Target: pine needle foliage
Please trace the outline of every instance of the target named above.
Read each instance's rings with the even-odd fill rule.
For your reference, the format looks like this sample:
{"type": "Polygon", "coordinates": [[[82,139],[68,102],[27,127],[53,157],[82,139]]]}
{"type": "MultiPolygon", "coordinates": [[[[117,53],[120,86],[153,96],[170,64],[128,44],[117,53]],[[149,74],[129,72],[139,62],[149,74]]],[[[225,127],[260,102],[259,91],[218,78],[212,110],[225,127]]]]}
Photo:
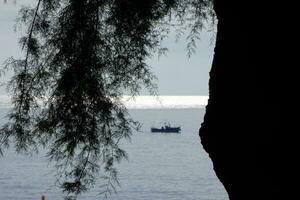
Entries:
{"type": "Polygon", "coordinates": [[[0,152],[13,143],[17,152],[25,152],[36,150],[41,146],[48,150],[48,158],[56,164],[58,181],[66,195],[66,199],[76,199],[79,194],[87,191],[94,185],[97,178],[102,177],[108,181],[101,188],[105,198],[118,186],[117,171],[113,164],[127,157],[127,153],[118,146],[120,139],[130,139],[133,130],[138,129],[138,123],[132,120],[120,99],[124,92],[128,92],[133,96],[138,94],[143,85],[154,95],[156,87],[154,83],[155,78],[145,61],[153,52],[163,50],[160,46],[162,40],[167,34],[174,21],[180,30],[191,28],[189,49],[195,48],[195,41],[206,20],[211,16],[211,0],[76,0],[37,0],[35,7],[25,7],[20,10],[18,21],[20,25],[26,28],[26,35],[20,39],[20,44],[24,53],[24,58],[20,59],[11,58],[7,60],[4,69],[13,70],[14,75],[8,83],[8,89],[11,94],[13,107],[8,114],[9,121],[2,127],[0,134],[0,152]]]}

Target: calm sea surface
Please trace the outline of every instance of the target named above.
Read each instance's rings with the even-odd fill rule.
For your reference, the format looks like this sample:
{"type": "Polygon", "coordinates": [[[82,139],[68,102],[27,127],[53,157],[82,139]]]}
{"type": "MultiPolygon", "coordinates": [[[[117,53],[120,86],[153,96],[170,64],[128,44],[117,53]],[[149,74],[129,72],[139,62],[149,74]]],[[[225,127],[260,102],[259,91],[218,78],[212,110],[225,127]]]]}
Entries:
{"type": "MultiPolygon", "coordinates": [[[[229,200],[223,187],[217,179],[213,171],[211,162],[202,147],[198,135],[198,129],[203,119],[204,109],[144,109],[142,110],[130,110],[132,117],[143,124],[142,132],[133,134],[131,142],[122,142],[123,149],[126,149],[129,155],[129,161],[124,160],[117,167],[119,170],[119,177],[121,186],[118,190],[118,193],[111,196],[111,200],[229,200]],[[169,122],[175,126],[182,126],[182,134],[169,134],[149,133],[152,126],[162,127],[163,122],[169,122]]],[[[39,155],[16,155],[13,150],[7,150],[4,157],[0,157],[0,200],[39,200],[44,193],[47,200],[62,200],[63,196],[58,187],[54,185],[55,179],[52,166],[48,162],[42,150],[39,155]]],[[[79,200],[92,200],[101,199],[98,195],[100,189],[96,186],[91,191],[81,196],[79,200]]],[[[7,108],[0,108],[0,125],[5,122],[4,116],[7,111],[7,108]]]]}

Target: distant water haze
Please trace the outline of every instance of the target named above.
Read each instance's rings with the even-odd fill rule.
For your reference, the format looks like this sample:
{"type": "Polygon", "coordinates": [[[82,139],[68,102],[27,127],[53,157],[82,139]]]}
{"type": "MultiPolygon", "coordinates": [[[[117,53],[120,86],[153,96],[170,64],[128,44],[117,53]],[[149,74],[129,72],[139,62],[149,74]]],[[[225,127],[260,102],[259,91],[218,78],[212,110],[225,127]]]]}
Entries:
{"type": "Polygon", "coordinates": [[[207,106],[208,96],[156,96],[138,96],[134,98],[130,98],[129,96],[123,96],[123,101],[127,108],[132,109],[159,109],[170,108],[168,109],[177,108],[203,108],[206,104],[207,106]]]}
{"type": "MultiPolygon", "coordinates": [[[[128,96],[122,96],[122,101],[127,108],[130,109],[169,109],[176,108],[202,108],[206,105],[208,100],[208,96],[138,96],[134,97],[128,96]]],[[[0,107],[3,108],[11,107],[11,101],[9,96],[7,95],[0,95],[0,107]]]]}

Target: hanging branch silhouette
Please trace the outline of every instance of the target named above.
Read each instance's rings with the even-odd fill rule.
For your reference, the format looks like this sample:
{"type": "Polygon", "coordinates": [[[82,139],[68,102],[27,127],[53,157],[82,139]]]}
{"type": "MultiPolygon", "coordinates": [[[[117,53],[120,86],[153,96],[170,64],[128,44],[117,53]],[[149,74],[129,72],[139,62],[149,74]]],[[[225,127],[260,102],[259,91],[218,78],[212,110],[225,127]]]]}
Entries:
{"type": "Polygon", "coordinates": [[[194,0],[184,1],[166,0],[162,1],[156,0],[132,0],[128,1],[118,0],[70,0],[66,1],[56,0],[39,0],[34,8],[26,7],[21,9],[18,23],[27,27],[27,34],[19,40],[25,55],[25,59],[17,59],[11,58],[7,60],[4,69],[13,69],[14,75],[8,83],[8,88],[11,94],[13,107],[8,116],[9,120],[1,129],[0,140],[0,153],[11,144],[15,144],[16,152],[25,152],[37,150],[42,147],[48,150],[47,157],[56,164],[58,181],[66,195],[66,199],[76,199],[79,194],[87,191],[94,185],[97,178],[102,177],[108,182],[101,187],[105,199],[114,191],[119,183],[117,177],[117,170],[113,165],[127,157],[126,152],[120,148],[118,144],[121,139],[130,139],[133,130],[138,130],[139,123],[132,120],[120,99],[124,92],[129,93],[133,96],[138,94],[142,86],[146,87],[152,95],[156,93],[155,78],[145,60],[151,56],[153,52],[160,52],[160,46],[162,39],[166,36],[173,21],[177,19],[177,26],[183,29],[192,27],[190,38],[190,49],[195,48],[195,39],[206,22],[212,15],[211,0],[194,0]]]}

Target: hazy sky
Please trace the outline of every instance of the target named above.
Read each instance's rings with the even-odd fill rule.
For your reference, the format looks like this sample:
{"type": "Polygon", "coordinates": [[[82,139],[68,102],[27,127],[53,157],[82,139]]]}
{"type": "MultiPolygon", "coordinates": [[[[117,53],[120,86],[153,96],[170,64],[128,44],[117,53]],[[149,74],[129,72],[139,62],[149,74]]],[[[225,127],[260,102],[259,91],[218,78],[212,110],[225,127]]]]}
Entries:
{"type": "MultiPolygon", "coordinates": [[[[174,34],[171,34],[169,38],[165,40],[165,44],[169,49],[167,56],[163,56],[159,58],[156,56],[148,60],[148,62],[152,67],[154,72],[158,78],[158,91],[160,95],[208,95],[208,76],[211,65],[213,53],[213,45],[211,44],[212,34],[211,32],[203,32],[201,38],[202,38],[198,45],[197,52],[190,58],[187,57],[185,36],[176,44],[174,34]]],[[[0,63],[1,66],[5,59],[11,56],[20,57],[21,55],[20,49],[18,43],[18,39],[20,36],[14,32],[13,28],[20,4],[14,5],[12,0],[5,4],[0,0],[0,63]]],[[[6,93],[3,87],[0,90],[0,95],[6,93]]],[[[34,0],[22,0],[21,2],[31,2],[34,0]]],[[[1,77],[1,82],[4,80],[1,77]]],[[[141,93],[145,95],[147,93],[141,93]]]]}

